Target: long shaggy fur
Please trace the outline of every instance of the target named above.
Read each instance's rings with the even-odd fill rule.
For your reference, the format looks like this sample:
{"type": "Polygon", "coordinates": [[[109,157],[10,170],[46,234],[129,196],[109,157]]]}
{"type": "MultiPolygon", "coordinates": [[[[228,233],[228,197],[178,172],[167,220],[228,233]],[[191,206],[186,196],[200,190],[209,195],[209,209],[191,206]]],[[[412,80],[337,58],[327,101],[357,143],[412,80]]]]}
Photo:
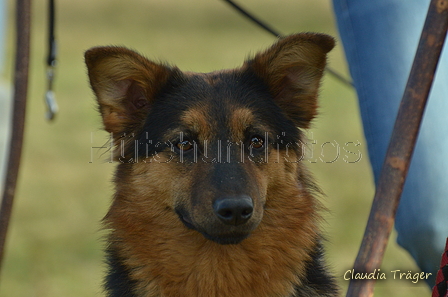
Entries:
{"type": "MultiPolygon", "coordinates": [[[[113,134],[116,146],[115,159],[119,162],[115,176],[115,193],[111,207],[104,220],[110,232],[106,251],[109,268],[105,286],[107,296],[158,297],[251,297],[336,296],[338,291],[324,264],[319,227],[321,205],[317,199],[318,189],[300,161],[304,155],[302,131],[316,115],[318,90],[328,52],[334,45],[333,38],[321,34],[301,33],[281,39],[269,49],[256,55],[240,68],[209,73],[185,73],[174,67],[150,61],[133,51],[119,47],[96,47],[85,53],[92,88],[97,98],[105,129],[113,134]],[[249,201],[249,210],[235,220],[228,221],[229,214],[216,205],[222,202],[241,205],[240,201],[249,201]]],[[[230,217],[235,214],[231,208],[230,217]]]]}

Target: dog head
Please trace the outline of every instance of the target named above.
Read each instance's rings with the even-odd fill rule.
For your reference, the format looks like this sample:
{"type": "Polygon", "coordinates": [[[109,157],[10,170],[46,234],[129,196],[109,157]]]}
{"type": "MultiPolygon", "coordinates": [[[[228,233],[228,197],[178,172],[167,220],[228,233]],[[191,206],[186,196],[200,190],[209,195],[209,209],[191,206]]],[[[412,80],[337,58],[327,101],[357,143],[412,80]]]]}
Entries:
{"type": "Polygon", "coordinates": [[[303,154],[301,128],[308,128],[316,114],[318,90],[325,67],[327,54],[334,46],[334,40],[328,35],[306,33],[289,36],[281,39],[267,50],[246,61],[241,68],[205,73],[182,72],[178,68],[150,61],[134,51],[120,47],[99,47],[88,50],[85,55],[91,85],[97,99],[105,130],[112,133],[116,148],[115,159],[120,162],[116,177],[117,193],[112,207],[125,209],[132,219],[157,225],[158,217],[174,226],[179,223],[188,228],[199,232],[208,239],[223,244],[239,243],[253,232],[263,219],[264,209],[276,201],[270,194],[275,187],[277,193],[282,193],[282,187],[298,188],[297,180],[300,174],[299,160],[303,154]]]}

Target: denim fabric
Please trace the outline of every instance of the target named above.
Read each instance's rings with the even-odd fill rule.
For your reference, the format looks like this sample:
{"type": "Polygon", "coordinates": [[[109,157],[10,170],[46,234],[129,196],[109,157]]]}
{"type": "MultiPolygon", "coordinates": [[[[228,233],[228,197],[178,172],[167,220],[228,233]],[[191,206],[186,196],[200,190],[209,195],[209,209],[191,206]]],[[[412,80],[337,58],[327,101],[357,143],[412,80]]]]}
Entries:
{"type": "MultiPolygon", "coordinates": [[[[333,0],[334,9],[338,27],[351,73],[357,92],[366,140],[375,180],[377,182],[399,105],[412,64],[430,1],[424,0],[333,0]]],[[[445,46],[438,68],[408,175],[396,218],[395,227],[398,233],[397,243],[410,252],[422,271],[434,273],[427,283],[433,287],[448,231],[448,60],[447,46],[445,46]]]]}

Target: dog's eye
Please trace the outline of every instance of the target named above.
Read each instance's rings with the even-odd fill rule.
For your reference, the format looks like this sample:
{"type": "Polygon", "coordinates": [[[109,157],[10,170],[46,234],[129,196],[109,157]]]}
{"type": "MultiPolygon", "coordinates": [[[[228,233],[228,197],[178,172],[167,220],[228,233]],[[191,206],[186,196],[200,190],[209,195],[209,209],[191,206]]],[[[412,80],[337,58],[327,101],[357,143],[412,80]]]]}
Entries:
{"type": "Polygon", "coordinates": [[[179,141],[176,145],[179,150],[184,151],[192,150],[193,146],[192,142],[187,139],[185,140],[179,141]]]}
{"type": "Polygon", "coordinates": [[[264,139],[260,136],[252,136],[250,139],[250,146],[255,149],[262,148],[264,143],[264,139]]]}

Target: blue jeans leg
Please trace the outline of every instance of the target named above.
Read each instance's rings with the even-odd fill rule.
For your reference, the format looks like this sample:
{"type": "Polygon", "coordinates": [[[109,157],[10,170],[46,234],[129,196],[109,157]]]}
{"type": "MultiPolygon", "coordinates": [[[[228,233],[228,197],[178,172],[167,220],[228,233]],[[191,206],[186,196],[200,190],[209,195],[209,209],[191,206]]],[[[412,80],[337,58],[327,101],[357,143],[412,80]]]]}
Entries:
{"type": "MultiPolygon", "coordinates": [[[[374,176],[377,182],[385,155],[399,105],[412,64],[430,0],[333,0],[334,9],[339,30],[351,74],[356,87],[365,135],[374,176]]],[[[397,242],[410,253],[422,271],[434,273],[427,281],[430,286],[435,285],[435,277],[448,233],[448,69],[448,54],[445,46],[432,89],[412,161],[396,217],[395,227],[398,234],[397,242]]]]}

